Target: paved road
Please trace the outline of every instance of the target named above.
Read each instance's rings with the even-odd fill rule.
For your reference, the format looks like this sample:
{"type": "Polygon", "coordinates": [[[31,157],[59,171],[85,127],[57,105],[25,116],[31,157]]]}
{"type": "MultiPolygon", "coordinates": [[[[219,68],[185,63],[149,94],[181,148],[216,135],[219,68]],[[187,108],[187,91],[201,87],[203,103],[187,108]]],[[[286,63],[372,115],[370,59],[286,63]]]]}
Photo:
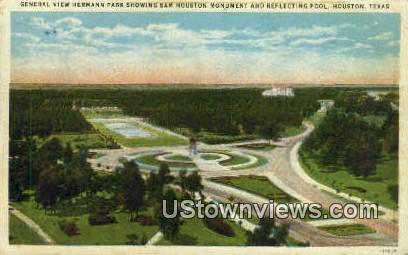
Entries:
{"type": "MultiPolygon", "coordinates": [[[[320,230],[307,222],[296,219],[287,219],[285,220],[277,220],[277,224],[288,223],[290,227],[289,232],[292,237],[303,242],[309,242],[311,246],[364,246],[373,245],[371,246],[380,245],[392,245],[395,243],[388,238],[379,239],[375,236],[363,236],[343,237],[335,236],[320,230]]],[[[261,204],[268,203],[267,199],[258,196],[238,189],[208,181],[202,181],[205,187],[204,191],[211,194],[221,197],[228,198],[232,196],[234,198],[234,202],[251,203],[261,204]]]]}
{"type": "MultiPolygon", "coordinates": [[[[280,146],[270,151],[258,151],[255,153],[263,156],[268,159],[268,164],[253,169],[241,170],[217,171],[203,171],[199,174],[205,179],[213,177],[230,176],[248,175],[252,174],[265,176],[277,186],[293,197],[304,203],[316,202],[321,203],[324,208],[329,208],[330,204],[337,203],[345,204],[344,202],[327,193],[322,191],[319,187],[307,180],[305,176],[299,173],[299,169],[296,169],[292,155],[294,150],[314,128],[310,123],[305,123],[306,131],[298,136],[282,139],[280,146]]],[[[369,238],[369,236],[339,237],[330,235],[303,221],[297,220],[290,220],[290,231],[292,236],[302,241],[308,241],[315,246],[342,245],[387,245],[394,244],[398,236],[398,226],[390,221],[382,219],[363,219],[354,221],[370,226],[379,233],[389,237],[388,239],[369,238]]],[[[213,182],[203,181],[206,192],[222,197],[227,198],[232,195],[241,201],[249,202],[264,203],[265,199],[261,200],[255,199],[253,195],[240,190],[224,187],[221,191],[214,187],[213,182]]],[[[146,150],[146,148],[131,149],[130,148],[115,150],[97,150],[108,155],[98,160],[103,165],[109,165],[112,169],[119,164],[118,159],[122,156],[146,150]]],[[[232,144],[211,145],[201,144],[200,149],[208,150],[215,149],[232,149],[244,152],[250,152],[254,153],[254,151],[235,147],[238,143],[232,144]]],[[[187,149],[187,146],[171,147],[161,147],[149,148],[156,150],[162,150],[187,149]]]]}
{"type": "MultiPolygon", "coordinates": [[[[230,176],[245,175],[252,174],[265,176],[273,182],[277,186],[293,197],[294,197],[302,202],[310,203],[311,202],[317,202],[321,203],[323,207],[327,209],[331,204],[336,203],[344,204],[344,202],[322,191],[307,181],[298,174],[291,163],[290,154],[295,145],[299,144],[314,128],[311,124],[306,123],[307,129],[303,134],[286,139],[286,146],[278,147],[269,152],[258,151],[257,153],[267,158],[269,162],[268,164],[255,169],[245,170],[229,171],[225,173],[221,172],[203,172],[202,176],[206,178],[213,177],[230,176]]],[[[398,226],[390,221],[382,219],[359,219],[354,221],[370,226],[378,232],[378,233],[383,234],[396,241],[398,237],[398,226]]],[[[245,192],[241,192],[239,198],[248,201],[248,197],[245,192]]],[[[317,246],[326,242],[322,239],[317,239],[317,246]]],[[[303,228],[310,228],[298,221],[299,226],[303,225],[303,228]]],[[[300,231],[299,227],[297,230],[300,231]]]]}

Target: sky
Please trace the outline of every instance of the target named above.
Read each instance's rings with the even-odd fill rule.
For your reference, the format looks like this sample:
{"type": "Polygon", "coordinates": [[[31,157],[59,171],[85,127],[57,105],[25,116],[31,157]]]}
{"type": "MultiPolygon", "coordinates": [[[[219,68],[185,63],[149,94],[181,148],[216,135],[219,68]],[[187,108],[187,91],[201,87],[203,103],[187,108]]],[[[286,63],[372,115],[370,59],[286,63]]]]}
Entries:
{"type": "Polygon", "coordinates": [[[11,82],[16,83],[117,84],[248,84],[397,84],[399,79],[400,17],[398,14],[368,13],[189,13],[184,12],[162,13],[124,13],[12,12],[11,59],[11,82]]]}

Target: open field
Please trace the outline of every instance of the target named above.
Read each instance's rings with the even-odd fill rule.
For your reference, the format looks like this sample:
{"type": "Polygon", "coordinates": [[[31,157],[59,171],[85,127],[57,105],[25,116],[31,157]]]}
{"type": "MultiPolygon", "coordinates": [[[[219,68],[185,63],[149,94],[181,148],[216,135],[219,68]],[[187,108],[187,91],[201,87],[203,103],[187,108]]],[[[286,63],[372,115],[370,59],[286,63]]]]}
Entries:
{"type": "MultiPolygon", "coordinates": [[[[17,203],[12,203],[12,205],[36,222],[41,228],[55,240],[57,244],[76,245],[86,244],[91,245],[124,245],[129,241],[127,236],[133,234],[137,234],[140,239],[144,233],[148,239],[151,237],[158,231],[157,225],[149,226],[143,226],[136,222],[129,222],[129,214],[122,212],[116,212],[112,215],[116,216],[117,223],[110,224],[106,225],[94,226],[89,225],[88,220],[88,213],[77,206],[70,206],[64,209],[62,214],[57,213],[55,215],[49,214],[45,214],[43,210],[38,208],[32,198],[28,200],[17,203]],[[69,236],[62,231],[59,227],[58,222],[63,220],[75,222],[79,229],[79,235],[69,236]]],[[[151,207],[140,213],[144,215],[153,216],[153,211],[151,207]]],[[[27,242],[25,238],[23,242],[27,242]]]]}
{"type": "Polygon", "coordinates": [[[283,131],[279,133],[281,137],[286,137],[295,136],[301,134],[305,130],[303,126],[287,126],[283,131]]]}
{"type": "Polygon", "coordinates": [[[158,245],[211,245],[240,246],[245,245],[246,241],[246,234],[245,230],[244,230],[234,223],[227,221],[227,224],[234,230],[235,236],[231,237],[225,236],[221,234],[215,232],[206,227],[202,220],[197,218],[191,219],[186,219],[182,225],[180,230],[179,237],[175,241],[171,241],[164,239],[159,242],[158,245]]]}
{"type": "Polygon", "coordinates": [[[23,222],[15,216],[11,214],[9,214],[9,240],[10,244],[44,244],[43,242],[37,234],[33,231],[23,222]]]}
{"type": "Polygon", "coordinates": [[[343,169],[328,170],[318,164],[317,160],[308,154],[304,152],[299,158],[303,168],[309,175],[317,181],[323,184],[338,190],[373,202],[377,202],[384,206],[392,209],[396,209],[397,205],[390,195],[388,191],[387,192],[388,185],[397,183],[398,179],[398,165],[397,160],[384,155],[382,162],[377,167],[376,174],[367,178],[356,177],[343,169]]]}
{"type": "Polygon", "coordinates": [[[39,144],[40,146],[53,138],[57,138],[64,144],[70,143],[73,148],[76,149],[82,146],[91,149],[115,148],[119,147],[119,146],[103,137],[102,135],[97,132],[84,132],[82,133],[67,133],[53,134],[49,136],[45,139],[40,139],[39,144]]]}
{"type": "Polygon", "coordinates": [[[236,188],[244,190],[269,199],[273,199],[275,202],[286,203],[295,202],[296,200],[277,187],[272,183],[265,177],[261,176],[241,176],[237,177],[225,177],[213,178],[209,180],[228,185],[236,188]]]}

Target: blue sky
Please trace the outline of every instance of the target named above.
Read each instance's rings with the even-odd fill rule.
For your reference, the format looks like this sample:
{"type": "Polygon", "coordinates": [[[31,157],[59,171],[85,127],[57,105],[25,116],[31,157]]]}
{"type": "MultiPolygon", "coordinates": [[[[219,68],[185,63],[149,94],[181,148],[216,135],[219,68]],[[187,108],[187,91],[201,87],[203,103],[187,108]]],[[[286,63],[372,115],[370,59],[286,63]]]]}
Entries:
{"type": "Polygon", "coordinates": [[[396,14],[363,13],[343,14],[315,13],[301,14],[279,13],[63,13],[47,13],[13,12],[12,17],[12,82],[108,83],[308,83],[398,83],[399,61],[400,17],[396,14]]]}

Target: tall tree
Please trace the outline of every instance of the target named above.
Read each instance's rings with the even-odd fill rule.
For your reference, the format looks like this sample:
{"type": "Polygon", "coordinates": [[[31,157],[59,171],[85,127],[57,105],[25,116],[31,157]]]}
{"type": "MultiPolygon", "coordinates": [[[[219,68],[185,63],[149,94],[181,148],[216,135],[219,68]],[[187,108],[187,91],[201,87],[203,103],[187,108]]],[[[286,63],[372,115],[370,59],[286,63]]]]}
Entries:
{"type": "Polygon", "coordinates": [[[58,200],[58,195],[57,197],[59,187],[58,186],[58,172],[61,171],[57,168],[49,168],[42,171],[40,175],[39,182],[36,189],[36,195],[35,199],[37,203],[41,205],[44,209],[47,214],[48,209],[54,210],[58,200]]]}
{"type": "MultiPolygon", "coordinates": [[[[179,233],[180,223],[179,213],[177,211],[177,215],[173,218],[168,218],[164,216],[163,211],[163,203],[160,203],[158,207],[157,206],[155,212],[160,231],[161,231],[166,239],[173,240],[177,237],[178,233],[179,233]]],[[[177,197],[174,191],[170,189],[168,189],[164,194],[163,198],[166,202],[166,208],[165,208],[169,214],[172,214],[173,210],[177,210],[178,209],[174,207],[174,201],[177,201],[177,197]]]]}
{"type": "Polygon", "coordinates": [[[123,168],[119,168],[118,170],[120,177],[120,198],[123,203],[124,207],[129,211],[130,215],[130,220],[132,221],[136,219],[138,215],[138,211],[143,207],[144,203],[145,188],[145,184],[143,179],[140,173],[138,165],[132,161],[127,162],[123,163],[123,168]]]}
{"type": "Polygon", "coordinates": [[[261,218],[259,224],[252,233],[249,233],[247,239],[247,245],[256,246],[279,246],[286,243],[286,239],[288,235],[288,225],[276,226],[274,219],[268,218],[261,218]]]}
{"type": "Polygon", "coordinates": [[[203,186],[201,182],[201,177],[198,173],[198,171],[194,171],[186,177],[184,186],[189,192],[190,190],[190,195],[192,199],[195,199],[195,193],[200,193],[200,196],[203,188],[203,186]]]}
{"type": "Polygon", "coordinates": [[[278,122],[272,121],[266,121],[264,124],[259,127],[258,128],[258,134],[263,138],[269,141],[270,144],[272,140],[275,140],[279,138],[279,133],[281,130],[280,124],[278,122]]]}

